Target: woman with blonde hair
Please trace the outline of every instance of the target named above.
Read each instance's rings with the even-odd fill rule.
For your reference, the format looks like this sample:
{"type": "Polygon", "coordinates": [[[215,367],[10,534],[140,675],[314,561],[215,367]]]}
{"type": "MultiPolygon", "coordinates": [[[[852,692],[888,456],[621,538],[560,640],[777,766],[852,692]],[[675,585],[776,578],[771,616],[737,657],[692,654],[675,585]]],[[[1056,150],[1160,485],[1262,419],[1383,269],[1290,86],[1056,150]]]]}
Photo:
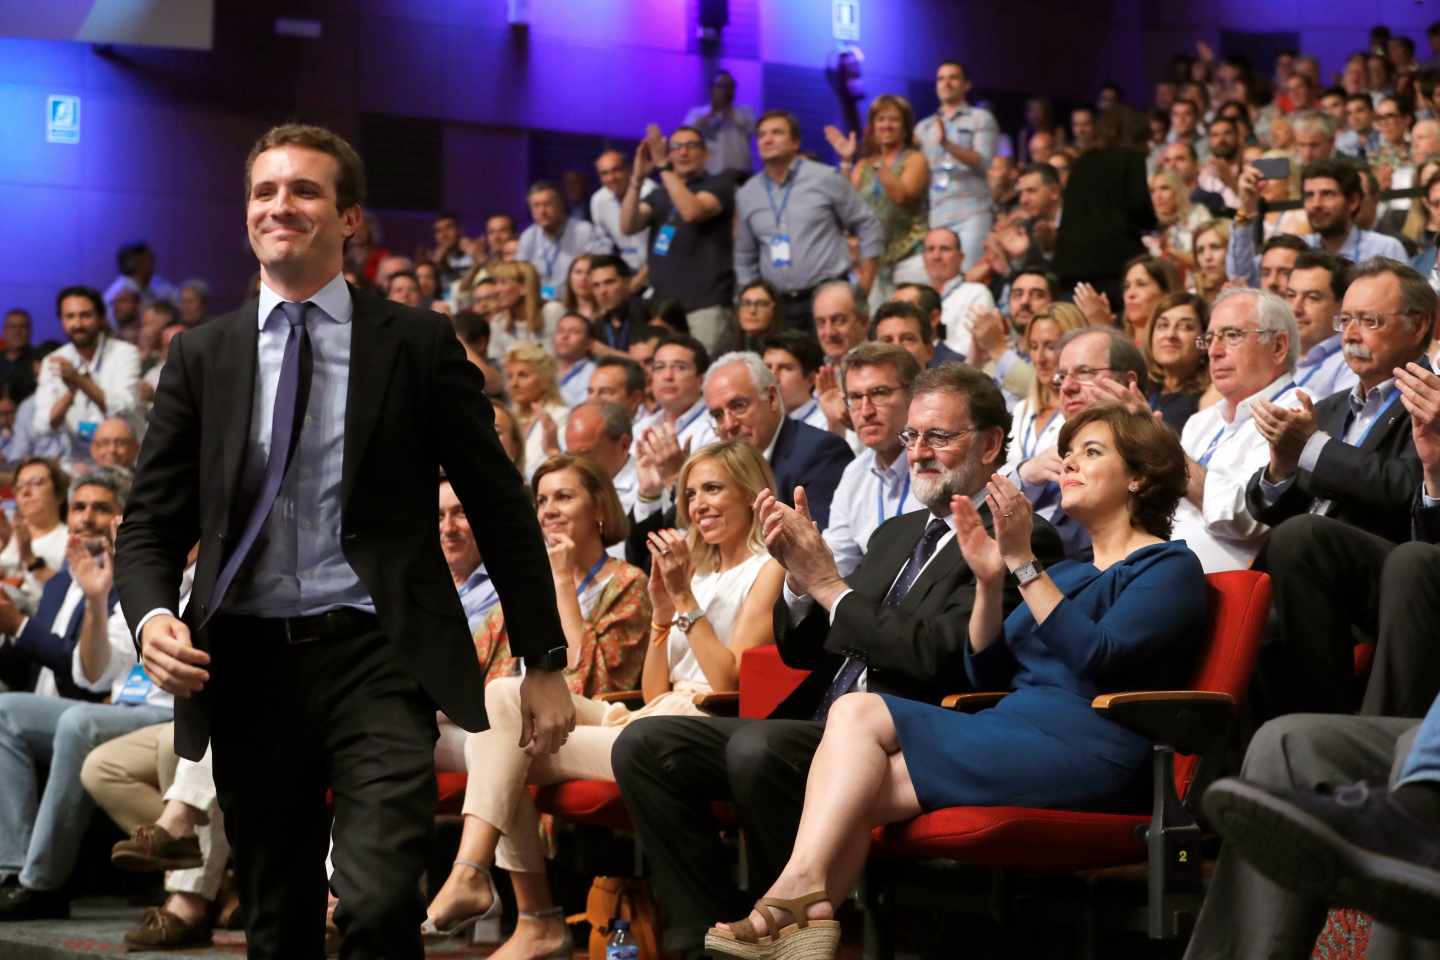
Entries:
{"type": "Polygon", "coordinates": [[[1154,256],[1171,259],[1188,271],[1194,264],[1192,242],[1194,229],[1212,218],[1209,210],[1201,204],[1193,203],[1182,181],[1172,170],[1161,168],[1150,176],[1149,189],[1159,228],[1144,238],[1147,249],[1154,256]]]}
{"type": "Polygon", "coordinates": [[[558,388],[558,362],[537,343],[521,343],[511,346],[504,356],[504,368],[507,392],[524,438],[524,462],[536,467],[549,456],[560,451],[560,440],[568,420],[569,409],[564,403],[558,388]]]}
{"type": "Polygon", "coordinates": [[[844,137],[834,125],[825,127],[825,136],[840,158],[840,168],[879,220],[884,230],[885,248],[879,260],[875,301],[888,300],[890,291],[902,283],[928,283],[921,250],[928,227],[928,192],[931,174],[923,153],[914,146],[915,117],[907,99],[893,95],[880,95],[871,103],[862,140],[858,145],[854,131],[844,137]]]}
{"type": "MultiPolygon", "coordinates": [[[[467,784],[464,833],[454,871],[430,909],[430,927],[454,933],[499,910],[490,871],[493,865],[509,870],[521,915],[514,934],[495,957],[568,958],[571,945],[561,908],[551,903],[536,812],[525,786],[580,778],[614,781],[610,749],[624,726],[636,718],[653,715],[703,716],[695,695],[737,689],[740,657],[745,650],[773,642],[773,608],[780,595],[785,571],[767,555],[753,503],[761,490],[773,489],[773,476],[763,457],[744,441],[726,441],[706,446],[690,456],[679,472],[677,514],[680,530],[659,530],[648,538],[653,567],[647,585],[652,612],[640,683],[646,706],[636,710],[574,694],[577,726],[555,754],[533,756],[518,746],[520,723],[519,680],[496,679],[485,688],[490,730],[468,736],[465,748],[468,770],[485,771],[467,784]]],[[[554,538],[545,518],[564,489],[547,462],[538,475],[537,502],[548,539],[554,538]]],[[[573,584],[557,582],[557,594],[577,590],[573,584]]],[[[572,644],[571,663],[579,657],[572,644]]]]}
{"type": "Polygon", "coordinates": [[[1210,220],[1196,228],[1192,234],[1191,248],[1194,259],[1194,269],[1189,275],[1187,289],[1210,302],[1219,294],[1227,280],[1226,259],[1231,227],[1230,220],[1210,220]]]}
{"type": "Polygon", "coordinates": [[[1071,303],[1056,303],[1032,318],[1021,336],[1035,373],[1029,391],[1012,412],[1012,428],[1006,455],[1006,471],[1017,470],[1020,464],[1041,452],[1054,448],[1065,419],[1060,409],[1058,393],[1052,383],[1058,365],[1059,343],[1067,333],[1088,326],[1084,314],[1071,303]]]}
{"type": "Polygon", "coordinates": [[[489,316],[491,327],[491,357],[504,358],[512,346],[518,343],[536,343],[549,350],[554,329],[564,312],[564,305],[547,303],[542,299],[538,271],[526,261],[505,261],[492,266],[488,273],[496,282],[496,311],[489,316]]]}

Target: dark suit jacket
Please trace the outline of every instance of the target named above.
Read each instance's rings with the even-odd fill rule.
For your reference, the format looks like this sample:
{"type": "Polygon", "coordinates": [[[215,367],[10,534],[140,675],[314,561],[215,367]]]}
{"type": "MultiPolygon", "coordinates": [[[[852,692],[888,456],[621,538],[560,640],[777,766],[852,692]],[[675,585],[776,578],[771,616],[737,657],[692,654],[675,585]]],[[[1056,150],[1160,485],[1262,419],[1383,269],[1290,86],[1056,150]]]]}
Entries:
{"type": "MultiPolygon", "coordinates": [[[[801,623],[792,627],[783,597],[776,605],[775,633],[782,658],[788,666],[813,672],[771,715],[780,718],[810,719],[846,656],[858,655],[868,662],[867,689],[936,704],[943,696],[969,688],[964,660],[969,638],[969,620],[975,597],[976,581],[953,538],[942,547],[896,608],[886,608],[882,603],[920,538],[932,514],[921,509],[887,521],[874,532],[860,566],[845,580],[854,591],[837,604],[833,626],[828,612],[817,604],[801,623]]],[[[1059,536],[1043,519],[1036,517],[1031,547],[1043,566],[1057,563],[1063,558],[1059,536]]],[[[1006,615],[1022,602],[1016,581],[1008,576],[1003,600],[1006,615]]],[[[987,505],[980,510],[987,529],[992,525],[987,505]]]]}
{"type": "MultiPolygon", "coordinates": [[[[845,468],[855,456],[843,438],[783,415],[770,463],[775,480],[777,498],[789,506],[793,506],[793,491],[798,485],[805,488],[812,517],[823,531],[826,527],[833,495],[845,468]]],[[[674,507],[654,513],[640,522],[633,519],[626,547],[628,561],[648,571],[650,559],[646,544],[649,533],[676,525],[676,512],[674,507]]]]}
{"type": "MultiPolygon", "coordinates": [[[[483,680],[460,601],[440,550],[435,520],[438,472],[442,467],[470,516],[486,518],[472,528],[505,606],[515,655],[537,654],[563,644],[550,569],[534,510],[493,429],[493,409],[484,393],[483,377],[467,360],[447,320],[433,313],[405,307],[352,288],[354,308],[342,473],[341,549],[373,599],[382,629],[418,682],[450,718],[467,730],[485,729],[483,680]]],[[[237,487],[248,442],[256,374],[258,301],[252,299],[235,312],[176,336],[160,379],[117,547],[116,580],[126,617],[132,625],[156,607],[175,610],[186,553],[198,539],[200,547],[191,599],[184,616],[197,647],[208,648],[211,630],[198,628],[207,620],[215,578],[244,525],[249,506],[237,487]]],[[[206,692],[176,701],[177,751],[198,760],[209,738],[210,698],[206,692]]]]}
{"type": "Polygon", "coordinates": [[[1126,261],[1143,252],[1142,235],[1157,225],[1149,195],[1145,155],[1138,151],[1120,149],[1090,150],[1074,162],[1064,195],[1063,212],[1058,232],[1053,270],[1061,279],[1118,277],[1126,261]]]}
{"type": "Polygon", "coordinates": [[[1423,473],[1413,446],[1409,413],[1398,400],[1386,410],[1359,448],[1341,442],[1347,421],[1349,391],[1341,391],[1316,403],[1317,427],[1336,439],[1326,444],[1313,472],[1301,470],[1274,505],[1266,507],[1261,498],[1260,483],[1265,467],[1252,476],[1247,488],[1247,500],[1255,518],[1272,527],[1291,517],[1307,512],[1316,498],[1334,501],[1326,515],[1398,543],[1410,539],[1413,508],[1423,473]]]}
{"type": "MultiPolygon", "coordinates": [[[[109,694],[89,691],[76,684],[72,675],[73,659],[83,621],[83,602],[63,632],[56,631],[55,620],[61,609],[72,582],[67,568],[62,568],[46,584],[34,614],[28,618],[23,629],[14,641],[14,648],[35,664],[52,669],[58,691],[62,697],[95,702],[105,700],[109,694]]],[[[112,610],[117,599],[112,593],[110,606],[112,610]]]]}

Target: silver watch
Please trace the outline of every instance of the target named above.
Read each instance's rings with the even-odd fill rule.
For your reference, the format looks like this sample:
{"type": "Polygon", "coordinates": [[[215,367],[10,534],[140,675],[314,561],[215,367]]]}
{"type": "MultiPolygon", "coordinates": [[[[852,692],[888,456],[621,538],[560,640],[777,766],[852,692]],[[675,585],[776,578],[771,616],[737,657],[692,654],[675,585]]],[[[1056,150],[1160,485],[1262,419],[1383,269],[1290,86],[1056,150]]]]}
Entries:
{"type": "Polygon", "coordinates": [[[1023,587],[1043,576],[1044,569],[1038,560],[1033,560],[1016,568],[1013,572],[1017,579],[1019,586],[1023,587]]]}
{"type": "Polygon", "coordinates": [[[672,625],[678,628],[682,634],[687,634],[696,622],[704,616],[704,609],[697,609],[695,610],[681,614],[676,614],[672,621],[672,625]]]}

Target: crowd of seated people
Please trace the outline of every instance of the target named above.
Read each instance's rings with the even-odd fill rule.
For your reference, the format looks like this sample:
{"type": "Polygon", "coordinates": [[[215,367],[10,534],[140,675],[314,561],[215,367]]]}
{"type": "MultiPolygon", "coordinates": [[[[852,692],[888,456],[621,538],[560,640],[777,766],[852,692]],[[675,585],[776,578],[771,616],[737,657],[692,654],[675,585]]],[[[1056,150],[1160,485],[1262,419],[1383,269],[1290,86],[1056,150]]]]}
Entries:
{"type": "MultiPolygon", "coordinates": [[[[560,956],[572,943],[553,892],[531,787],[577,778],[617,782],[645,851],[670,950],[757,958],[834,955],[837,912],[865,864],[870,828],[947,806],[1013,804],[1123,811],[1145,806],[1152,743],[1090,712],[1096,693],[1181,685],[1202,649],[1206,574],[1252,569],[1271,575],[1274,605],[1248,708],[1258,730],[1224,802],[1259,808],[1276,789],[1384,777],[1399,733],[1417,724],[1440,696],[1440,655],[1427,638],[1440,610],[1440,378],[1435,371],[1440,218],[1440,72],[1392,38],[1327,84],[1315,58],[1285,53],[1267,78],[1244,59],[1203,51],[1157,83],[1148,118],[1109,89],[1062,121],[1039,99],[1013,132],[976,101],[964,63],[936,66],[937,112],[921,117],[903,96],[876,96],[861,130],[826,129],[827,155],[805,154],[794,115],[736,107],[734,77],[718,74],[714,102],[681,126],[644,129],[633,156],[608,148],[594,161],[601,187],[579,204],[551,180],[529,186],[529,225],[496,213],[471,237],[453,213],[434,217],[434,246],[408,258],[384,247],[380,220],[367,212],[345,255],[355,290],[447,314],[495,404],[495,433],[531,492],[551,560],[579,725],[553,756],[520,750],[519,674],[499,599],[455,492],[438,478],[438,537],[484,668],[490,730],[471,734],[440,716],[436,768],[467,773],[460,849],[420,923],[432,937],[460,935],[501,910],[492,870],[507,871],[520,912],[504,960],[560,956]],[[766,719],[712,715],[703,695],[736,690],[742,653],[768,643],[809,677],[766,719]],[[740,897],[710,810],[730,800],[745,834],[750,899],[740,897]],[[967,716],[938,708],[945,694],[972,689],[1013,690],[999,706],[967,716]],[[1374,646],[1368,670],[1356,677],[1356,642],[1374,646]],[[1366,750],[1336,753],[1369,730],[1366,750]]],[[[64,916],[80,835],[97,805],[129,836],[112,851],[119,867],[167,872],[165,903],[146,910],[126,941],[143,949],[202,945],[235,911],[223,885],[228,849],[208,762],[176,761],[170,700],[146,678],[112,594],[112,538],[167,350],[215,314],[205,282],[169,283],[143,243],[121,249],[120,274],[105,291],[67,285],[54,300],[65,343],[30,344],[31,314],[9,310],[0,344],[0,443],[9,498],[0,507],[0,755],[0,920],[64,916]]],[[[1306,955],[1337,895],[1285,891],[1241,831],[1224,848],[1188,956],[1306,955]]],[[[1416,754],[1398,791],[1440,779],[1416,754]]],[[[1408,934],[1380,923],[1380,942],[1408,934]]]]}

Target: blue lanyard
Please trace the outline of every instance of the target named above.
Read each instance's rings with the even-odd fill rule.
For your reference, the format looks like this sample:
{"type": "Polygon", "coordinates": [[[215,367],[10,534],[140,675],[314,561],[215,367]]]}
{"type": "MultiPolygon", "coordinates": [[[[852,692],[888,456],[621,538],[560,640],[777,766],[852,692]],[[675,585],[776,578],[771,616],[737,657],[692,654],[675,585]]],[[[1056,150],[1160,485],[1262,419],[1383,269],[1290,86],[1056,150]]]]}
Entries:
{"type": "MultiPolygon", "coordinates": [[[[900,516],[910,489],[910,476],[907,468],[903,485],[895,504],[895,510],[891,517],[900,516]]],[[[877,487],[877,526],[881,525],[888,519],[886,515],[884,497],[884,477],[877,487]]]]}
{"type": "Polygon", "coordinates": [[[706,412],[703,404],[698,410],[687,419],[682,422],[677,422],[676,431],[677,438],[681,434],[697,419],[706,412]]]}
{"type": "Polygon", "coordinates": [[[1320,369],[1329,358],[1342,349],[1343,345],[1341,341],[1337,340],[1334,348],[1324,352],[1307,373],[1298,381],[1297,386],[1304,386],[1320,369]]]}
{"type": "MultiPolygon", "coordinates": [[[[490,577],[486,574],[481,574],[478,579],[464,587],[460,593],[462,599],[470,593],[490,583],[490,577]]],[[[500,602],[498,595],[492,585],[490,594],[481,604],[479,612],[483,613],[500,602]]]]}
{"type": "MultiPolygon", "coordinates": [[[[1222,424],[1221,428],[1211,441],[1202,455],[1196,459],[1199,464],[1207,467],[1222,440],[1232,433],[1231,425],[1222,424]]],[[[1291,384],[1267,402],[1277,403],[1291,392],[1297,388],[1297,384],[1291,384]]]]}
{"type": "Polygon", "coordinates": [[[1393,387],[1390,396],[1377,412],[1374,418],[1361,436],[1352,445],[1357,448],[1362,448],[1370,435],[1376,427],[1384,418],[1389,408],[1395,404],[1401,395],[1398,387],[1393,387]]]}
{"type": "Polygon", "coordinates": [[[548,239],[542,231],[541,238],[541,255],[545,264],[544,278],[548,283],[553,275],[554,268],[561,252],[561,243],[564,235],[563,229],[560,238],[555,241],[547,255],[546,250],[548,239]]]}
{"type": "Polygon", "coordinates": [[[587,359],[574,366],[561,377],[561,385],[566,385],[590,365],[592,361],[587,359]]]}
{"type": "Polygon", "coordinates": [[[1044,426],[1040,428],[1038,432],[1032,432],[1038,418],[1038,411],[1031,414],[1021,437],[1021,447],[1022,459],[1029,459],[1034,454],[1040,438],[1045,433],[1059,411],[1057,409],[1046,422],[1044,426]],[[1033,446],[1027,444],[1026,437],[1033,435],[1033,446]]]}
{"type": "Polygon", "coordinates": [[[602,550],[601,556],[589,570],[585,577],[577,587],[576,592],[577,597],[582,595],[609,558],[602,550]]]}
{"type": "Polygon", "coordinates": [[[774,218],[776,232],[782,232],[782,219],[789,200],[791,191],[798,179],[798,171],[804,160],[797,158],[791,168],[790,175],[784,189],[779,207],[775,205],[771,183],[771,178],[767,175],[763,175],[763,182],[767,195],[767,199],[774,218]]]}
{"type": "Polygon", "coordinates": [[[804,421],[812,414],[818,405],[818,399],[813,399],[807,406],[800,410],[796,411],[792,418],[797,420],[804,421]]]}

